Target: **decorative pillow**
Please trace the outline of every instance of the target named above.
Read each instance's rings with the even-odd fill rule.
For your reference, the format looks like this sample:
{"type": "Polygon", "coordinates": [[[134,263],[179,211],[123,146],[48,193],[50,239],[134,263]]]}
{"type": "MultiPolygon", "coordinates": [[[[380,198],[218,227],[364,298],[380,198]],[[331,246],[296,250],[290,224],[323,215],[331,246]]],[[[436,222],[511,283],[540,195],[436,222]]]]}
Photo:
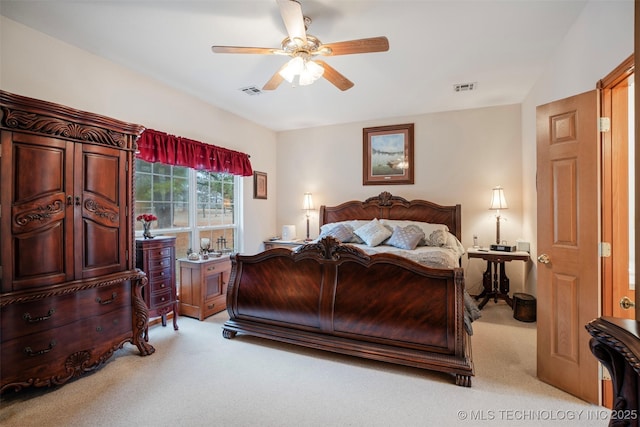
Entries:
{"type": "MultiPolygon", "coordinates": [[[[425,236],[430,236],[431,233],[436,230],[440,230],[449,231],[448,227],[443,224],[436,224],[423,222],[419,221],[405,220],[397,220],[381,219],[380,221],[384,226],[389,226],[392,231],[396,226],[405,227],[411,225],[417,226],[424,232],[425,236]]],[[[426,241],[422,241],[418,244],[421,246],[425,245],[426,241]]]]}
{"type": "MultiPolygon", "coordinates": [[[[325,224],[321,226],[320,232],[320,236],[324,236],[336,227],[343,225],[349,227],[352,231],[370,222],[367,220],[346,220],[348,221],[343,221],[325,224]]],[[[343,243],[355,243],[360,244],[365,243],[358,236],[352,233],[350,240],[342,240],[343,243]]]]}
{"type": "Polygon", "coordinates": [[[336,239],[341,242],[350,242],[353,237],[353,229],[350,225],[344,224],[338,224],[334,227],[330,228],[320,234],[319,238],[330,236],[336,239]]]}
{"type": "Polygon", "coordinates": [[[446,245],[447,241],[447,236],[448,232],[441,230],[434,230],[425,240],[427,246],[432,246],[441,247],[446,245]]]}
{"type": "Polygon", "coordinates": [[[402,249],[411,250],[415,249],[418,244],[425,236],[424,232],[418,227],[414,225],[408,225],[410,226],[402,227],[396,226],[391,237],[387,240],[386,244],[402,249]]]}
{"type": "Polygon", "coordinates": [[[429,246],[446,247],[451,249],[455,251],[458,256],[462,256],[465,252],[464,246],[462,244],[454,235],[447,231],[440,230],[436,230],[431,233],[426,239],[426,245],[429,246]]]}
{"type": "Polygon", "coordinates": [[[359,237],[369,246],[377,246],[392,235],[392,232],[380,223],[377,218],[371,221],[365,225],[355,230],[354,234],[359,237]]]}

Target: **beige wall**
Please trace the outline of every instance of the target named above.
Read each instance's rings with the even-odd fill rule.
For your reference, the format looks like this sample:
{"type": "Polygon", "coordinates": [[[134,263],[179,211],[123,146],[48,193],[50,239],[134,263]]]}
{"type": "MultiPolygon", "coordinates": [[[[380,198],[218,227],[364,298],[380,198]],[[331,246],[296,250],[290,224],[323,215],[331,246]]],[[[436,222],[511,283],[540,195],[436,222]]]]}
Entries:
{"type": "MultiPolygon", "coordinates": [[[[227,112],[213,107],[193,97],[172,89],[161,83],[131,71],[8,19],[0,16],[0,49],[2,56],[0,67],[0,89],[13,93],[58,103],[74,108],[101,114],[161,131],[248,153],[254,169],[266,172],[275,178],[276,152],[276,134],[272,131],[227,112]]],[[[240,245],[245,251],[259,251],[262,237],[272,234],[276,223],[276,196],[275,180],[268,181],[269,200],[254,200],[252,196],[252,177],[243,178],[244,194],[244,240],[240,245]]]]}
{"type": "MultiPolygon", "coordinates": [[[[363,200],[384,191],[410,199],[424,199],[447,205],[462,204],[462,243],[467,247],[473,244],[473,235],[477,234],[482,245],[490,245],[495,239],[495,216],[488,210],[492,188],[497,185],[504,186],[509,207],[502,215],[506,219],[501,228],[501,238],[512,242],[519,238],[531,238],[522,234],[521,163],[521,114],[519,104],[499,107],[476,109],[397,118],[382,121],[366,122],[282,132],[278,134],[277,155],[277,222],[279,227],[285,224],[296,224],[298,237],[304,237],[306,232],[306,217],[301,208],[304,192],[312,192],[316,207],[322,204],[335,205],[348,200],[363,200]],[[362,178],[363,127],[389,125],[404,123],[415,123],[415,185],[363,186],[362,178]]],[[[468,287],[475,289],[481,286],[481,274],[486,266],[479,260],[467,261],[465,256],[463,263],[468,287]]],[[[523,263],[513,263],[509,271],[514,291],[521,291],[523,263]]],[[[318,235],[318,211],[311,218],[311,238],[318,235]]]]}

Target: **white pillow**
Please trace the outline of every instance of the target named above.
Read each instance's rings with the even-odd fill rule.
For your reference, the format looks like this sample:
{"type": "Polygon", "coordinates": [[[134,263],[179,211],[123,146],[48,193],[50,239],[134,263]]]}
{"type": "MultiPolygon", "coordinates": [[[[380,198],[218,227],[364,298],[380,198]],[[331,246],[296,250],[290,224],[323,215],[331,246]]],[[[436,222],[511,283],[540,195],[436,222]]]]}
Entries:
{"type": "Polygon", "coordinates": [[[353,232],[364,241],[367,245],[372,247],[377,246],[392,235],[392,231],[387,228],[383,225],[377,219],[373,219],[368,223],[357,229],[353,232]]]}

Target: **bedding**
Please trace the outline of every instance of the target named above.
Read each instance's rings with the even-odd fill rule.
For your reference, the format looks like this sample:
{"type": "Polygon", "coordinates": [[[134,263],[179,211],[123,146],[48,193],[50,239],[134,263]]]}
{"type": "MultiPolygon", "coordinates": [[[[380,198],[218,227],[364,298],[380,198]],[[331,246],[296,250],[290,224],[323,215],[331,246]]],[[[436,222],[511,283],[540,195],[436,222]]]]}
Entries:
{"type": "Polygon", "coordinates": [[[436,268],[453,268],[460,265],[460,258],[465,252],[463,245],[456,237],[448,231],[448,227],[443,224],[433,224],[416,221],[409,221],[379,220],[377,218],[370,221],[345,221],[323,225],[319,236],[315,241],[328,236],[332,237],[343,243],[353,245],[368,254],[383,253],[390,253],[410,259],[421,264],[436,268]]]}

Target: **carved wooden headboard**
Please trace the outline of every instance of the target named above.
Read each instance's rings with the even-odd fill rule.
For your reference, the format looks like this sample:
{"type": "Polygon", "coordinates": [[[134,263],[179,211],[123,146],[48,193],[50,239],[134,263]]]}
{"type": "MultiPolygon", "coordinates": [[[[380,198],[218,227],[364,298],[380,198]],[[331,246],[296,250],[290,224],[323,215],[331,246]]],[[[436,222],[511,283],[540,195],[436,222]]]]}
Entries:
{"type": "Polygon", "coordinates": [[[382,192],[377,196],[369,198],[364,201],[349,201],[336,206],[320,206],[319,225],[335,222],[357,219],[368,220],[376,218],[381,219],[410,220],[447,225],[451,233],[461,241],[461,205],[445,206],[423,200],[414,200],[408,201],[400,196],[393,196],[388,192],[382,192]]]}

